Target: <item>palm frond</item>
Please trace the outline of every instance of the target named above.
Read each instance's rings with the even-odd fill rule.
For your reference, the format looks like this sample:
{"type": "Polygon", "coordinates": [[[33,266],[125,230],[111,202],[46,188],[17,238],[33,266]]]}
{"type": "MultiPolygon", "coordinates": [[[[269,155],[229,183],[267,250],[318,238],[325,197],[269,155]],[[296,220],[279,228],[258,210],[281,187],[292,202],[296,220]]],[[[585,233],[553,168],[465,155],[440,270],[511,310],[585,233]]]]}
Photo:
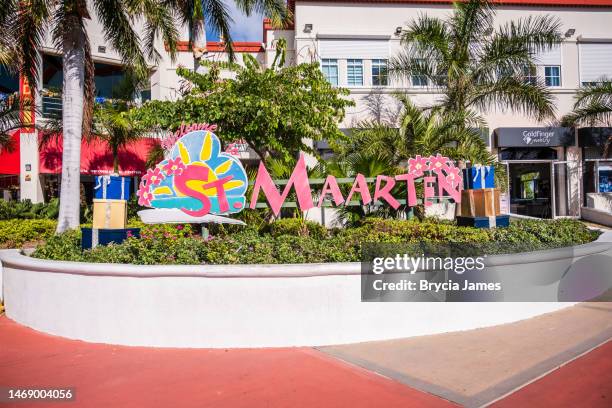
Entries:
{"type": "Polygon", "coordinates": [[[494,82],[476,85],[468,102],[468,106],[473,106],[484,112],[490,111],[491,109],[510,110],[534,117],[539,120],[554,117],[555,111],[555,101],[551,92],[547,87],[540,83],[533,84],[524,82],[522,78],[514,76],[505,76],[497,78],[494,82]]]}
{"type": "Polygon", "coordinates": [[[284,0],[237,0],[235,3],[238,9],[248,16],[249,16],[253,13],[265,15],[269,18],[274,26],[278,27],[287,22],[291,16],[284,0]]]}
{"type": "Polygon", "coordinates": [[[135,14],[144,18],[144,33],[143,44],[145,52],[149,60],[156,62],[159,60],[160,56],[155,47],[155,41],[157,37],[162,38],[173,62],[176,58],[177,44],[179,37],[179,33],[174,23],[175,13],[172,7],[168,7],[167,1],[153,0],[141,0],[140,8],[133,11],[140,11],[135,14]]]}
{"type": "Polygon", "coordinates": [[[19,7],[15,21],[10,29],[14,36],[18,53],[19,68],[20,74],[27,78],[29,85],[36,90],[38,85],[39,59],[38,49],[42,43],[50,16],[51,2],[43,0],[31,0],[29,1],[19,2],[19,7]]]}
{"type": "Polygon", "coordinates": [[[612,106],[612,79],[604,77],[598,80],[598,82],[581,88],[577,93],[574,108],[582,108],[592,104],[608,105],[612,106]]]}
{"type": "Polygon", "coordinates": [[[445,23],[437,18],[432,18],[424,14],[417,19],[410,22],[406,28],[402,31],[401,42],[405,47],[409,46],[413,48],[416,54],[424,58],[429,59],[433,58],[444,59],[448,58],[449,50],[449,32],[445,23]]]}
{"type": "Polygon", "coordinates": [[[488,0],[470,0],[468,1],[460,1],[454,3],[454,12],[449,22],[452,41],[452,58],[456,61],[464,61],[469,58],[472,47],[480,42],[485,35],[485,32],[492,27],[495,13],[488,0]]]}
{"type": "Polygon", "coordinates": [[[594,102],[579,108],[575,109],[570,113],[564,116],[561,120],[561,124],[564,126],[575,126],[579,125],[596,126],[612,126],[612,103],[606,104],[594,102]]]}
{"type": "Polygon", "coordinates": [[[510,47],[522,46],[526,46],[531,54],[535,54],[542,51],[547,51],[557,45],[561,44],[563,40],[560,30],[562,26],[561,21],[556,17],[548,15],[542,16],[529,16],[523,19],[516,21],[509,22],[499,27],[495,34],[495,38],[505,38],[510,47]],[[509,45],[515,42],[515,46],[509,45]]]}
{"type": "Polygon", "coordinates": [[[16,0],[0,0],[0,25],[3,29],[2,37],[0,35],[0,64],[11,72],[16,72],[19,66],[18,59],[19,54],[17,44],[16,31],[17,27],[14,25],[12,20],[17,13],[18,8],[18,4],[16,0]]]}
{"type": "Polygon", "coordinates": [[[135,17],[132,13],[131,6],[135,3],[118,0],[94,0],[93,3],[105,35],[105,40],[111,44],[121,57],[124,64],[141,76],[148,76],[148,67],[140,45],[140,39],[134,28],[135,17]]]}
{"type": "Polygon", "coordinates": [[[24,126],[21,119],[22,112],[32,108],[31,101],[27,100],[20,101],[18,94],[13,94],[4,97],[0,102],[0,148],[10,151],[14,148],[12,142],[11,133],[16,130],[24,126]]]}
{"type": "Polygon", "coordinates": [[[230,15],[227,7],[223,1],[219,0],[202,0],[202,2],[206,24],[222,36],[224,41],[229,60],[232,62],[235,60],[235,56],[232,44],[232,36],[229,28],[234,21],[230,15]]]}

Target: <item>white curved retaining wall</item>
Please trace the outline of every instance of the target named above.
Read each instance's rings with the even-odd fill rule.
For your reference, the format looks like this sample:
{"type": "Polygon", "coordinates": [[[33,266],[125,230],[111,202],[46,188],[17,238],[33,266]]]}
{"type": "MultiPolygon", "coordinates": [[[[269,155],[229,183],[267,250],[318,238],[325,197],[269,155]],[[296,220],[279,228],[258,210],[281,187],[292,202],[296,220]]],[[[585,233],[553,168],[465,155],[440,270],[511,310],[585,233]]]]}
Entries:
{"type": "MultiPolygon", "coordinates": [[[[522,303],[518,302],[458,303],[363,303],[360,298],[360,267],[359,263],[339,264],[198,266],[145,266],[110,264],[92,264],[50,261],[30,258],[11,250],[0,253],[4,269],[4,297],[8,317],[22,324],[47,333],[86,341],[127,345],[182,347],[259,347],[328,345],[405,337],[471,329],[516,321],[564,308],[572,303],[522,303]]],[[[542,262],[559,262],[553,250],[511,258],[506,256],[490,257],[486,262],[493,268],[534,269],[542,262]]],[[[597,252],[587,245],[576,248],[574,255],[578,257],[597,252]]],[[[605,252],[612,256],[612,243],[605,252]]]]}

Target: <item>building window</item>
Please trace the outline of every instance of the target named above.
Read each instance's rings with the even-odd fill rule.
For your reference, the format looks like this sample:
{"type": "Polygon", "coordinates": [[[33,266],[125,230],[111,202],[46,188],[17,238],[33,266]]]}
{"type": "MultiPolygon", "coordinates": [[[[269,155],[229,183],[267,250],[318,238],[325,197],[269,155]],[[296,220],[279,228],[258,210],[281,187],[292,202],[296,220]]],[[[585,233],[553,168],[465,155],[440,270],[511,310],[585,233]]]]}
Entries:
{"type": "MultiPolygon", "coordinates": [[[[411,80],[412,86],[417,87],[426,87],[428,84],[427,77],[424,75],[420,75],[416,74],[411,76],[411,80]]],[[[422,64],[422,60],[416,60],[414,65],[418,65],[422,64]]]]}
{"type": "Polygon", "coordinates": [[[347,59],[347,84],[350,86],[363,86],[363,61],[360,59],[347,59]]]}
{"type": "Polygon", "coordinates": [[[334,86],[338,86],[338,63],[337,59],[322,59],[322,71],[327,81],[334,86]]]}
{"type": "Polygon", "coordinates": [[[560,76],[560,67],[558,66],[545,66],[544,68],[545,78],[545,82],[546,86],[555,87],[557,87],[561,85],[560,76]]]}
{"type": "Polygon", "coordinates": [[[383,59],[373,59],[372,62],[372,86],[387,86],[388,84],[387,64],[387,60],[383,59]]]}
{"type": "Polygon", "coordinates": [[[523,79],[524,83],[534,85],[538,84],[537,83],[537,67],[535,66],[526,66],[524,67],[523,68],[523,79]]]}

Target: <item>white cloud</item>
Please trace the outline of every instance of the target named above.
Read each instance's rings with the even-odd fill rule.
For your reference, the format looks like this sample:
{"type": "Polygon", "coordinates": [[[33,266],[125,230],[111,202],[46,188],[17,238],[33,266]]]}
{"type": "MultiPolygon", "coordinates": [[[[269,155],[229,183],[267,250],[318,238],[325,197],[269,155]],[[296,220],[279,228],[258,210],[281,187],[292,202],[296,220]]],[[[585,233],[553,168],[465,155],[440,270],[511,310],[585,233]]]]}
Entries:
{"type": "MultiPolygon", "coordinates": [[[[226,1],[229,12],[233,20],[231,27],[231,33],[234,41],[249,41],[262,42],[262,27],[263,15],[252,14],[249,18],[236,8],[234,1],[226,1]]],[[[207,33],[208,40],[218,40],[218,34],[212,32],[208,28],[207,33]]]]}

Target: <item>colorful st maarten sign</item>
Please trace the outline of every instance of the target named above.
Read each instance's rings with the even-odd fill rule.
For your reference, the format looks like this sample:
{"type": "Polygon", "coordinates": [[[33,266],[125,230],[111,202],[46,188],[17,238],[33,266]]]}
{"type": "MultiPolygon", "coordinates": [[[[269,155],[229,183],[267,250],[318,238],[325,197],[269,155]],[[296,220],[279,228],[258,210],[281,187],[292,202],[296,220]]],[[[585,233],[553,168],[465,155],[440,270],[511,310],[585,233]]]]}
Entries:
{"type": "MultiPolygon", "coordinates": [[[[171,135],[172,144],[167,146],[168,151],[167,157],[144,175],[138,191],[139,204],[154,209],[138,212],[144,222],[224,222],[224,216],[240,212],[246,207],[246,193],[249,182],[245,171],[238,157],[221,150],[221,143],[214,133],[215,125],[199,124],[185,127],[171,135]]],[[[318,202],[314,203],[304,155],[300,157],[282,192],[277,187],[264,165],[260,162],[249,204],[250,209],[256,208],[259,194],[263,193],[273,213],[278,215],[291,190],[295,191],[298,208],[303,211],[322,206],[327,197],[337,206],[346,205],[358,194],[363,205],[379,202],[384,203],[396,209],[400,206],[400,200],[392,195],[392,191],[397,183],[406,183],[407,197],[401,197],[410,208],[418,203],[415,183],[423,179],[423,201],[426,206],[431,205],[431,199],[444,195],[460,203],[462,183],[461,172],[447,157],[439,155],[429,157],[417,156],[408,160],[408,169],[406,173],[394,176],[378,175],[372,188],[363,174],[357,174],[353,180],[351,189],[345,198],[342,193],[337,179],[331,175],[327,176],[320,192],[318,202]]]]}

